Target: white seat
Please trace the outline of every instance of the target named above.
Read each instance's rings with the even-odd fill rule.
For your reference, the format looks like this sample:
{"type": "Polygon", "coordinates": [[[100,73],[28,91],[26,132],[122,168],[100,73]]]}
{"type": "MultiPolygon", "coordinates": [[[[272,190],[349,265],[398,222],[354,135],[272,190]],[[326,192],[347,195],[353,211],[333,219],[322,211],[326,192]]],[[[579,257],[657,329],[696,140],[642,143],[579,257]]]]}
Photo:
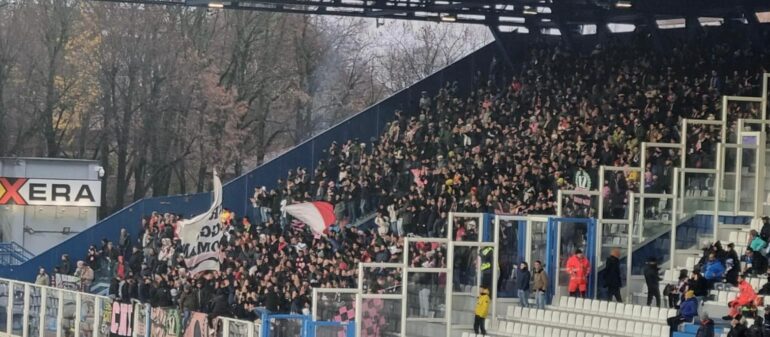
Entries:
{"type": "Polygon", "coordinates": [[[529,308],[528,309],[528,316],[530,320],[537,320],[537,312],[535,309],[529,308]]]}
{"type": "Polygon", "coordinates": [[[640,305],[635,305],[633,306],[632,317],[638,318],[642,317],[642,306],[640,305]]]}
{"type": "Polygon", "coordinates": [[[669,316],[668,315],[668,310],[666,309],[661,309],[659,312],[658,316],[658,320],[665,321],[666,321],[669,316]]]}
{"type": "Polygon", "coordinates": [[[538,321],[544,321],[545,319],[545,314],[544,310],[540,309],[536,309],[538,310],[535,310],[535,319],[538,321]]]}
{"type": "Polygon", "coordinates": [[[523,307],[516,306],[514,309],[514,317],[518,318],[519,317],[523,317],[522,312],[523,307]]]}
{"type": "Polygon", "coordinates": [[[583,303],[586,301],[582,298],[576,298],[574,308],[578,310],[581,310],[583,307],[583,303]]]}
{"type": "Polygon", "coordinates": [[[649,319],[650,317],[650,307],[646,306],[643,306],[641,310],[641,317],[645,319],[649,319]]]}
{"type": "Polygon", "coordinates": [[[561,330],[561,332],[559,336],[560,337],[570,337],[570,335],[571,331],[564,329],[565,330],[561,330]]]}
{"type": "Polygon", "coordinates": [[[591,307],[590,311],[593,312],[597,313],[600,312],[600,302],[602,301],[592,301],[591,303],[591,307]]]}
{"type": "MultiPolygon", "coordinates": [[[[644,323],[643,327],[643,331],[645,335],[650,336],[656,336],[652,334],[653,330],[653,325],[650,323],[644,323]]],[[[641,324],[642,323],[637,323],[637,325],[641,324]]]]}
{"type": "Polygon", "coordinates": [[[577,300],[576,298],[572,297],[567,297],[567,308],[571,309],[575,308],[575,300],[577,300]]]}
{"type": "Polygon", "coordinates": [[[617,331],[618,327],[618,320],[616,319],[610,319],[609,322],[609,326],[608,331],[614,332],[617,331]]]}
{"type": "Polygon", "coordinates": [[[564,319],[567,319],[565,318],[564,318],[566,314],[558,311],[554,311],[553,313],[552,311],[552,321],[555,322],[560,322],[564,319]]]}
{"type": "Polygon", "coordinates": [[[513,331],[512,331],[514,335],[520,335],[522,330],[522,324],[515,323],[514,326],[513,331]]]}
{"type": "Polygon", "coordinates": [[[608,303],[605,301],[599,301],[599,305],[598,312],[603,313],[607,313],[608,311],[608,303]]]}
{"type": "Polygon", "coordinates": [[[471,337],[469,333],[467,332],[463,332],[462,335],[462,337],[471,337]]]}
{"type": "Polygon", "coordinates": [[[543,318],[543,321],[548,322],[553,322],[552,316],[553,312],[554,311],[549,310],[545,310],[543,318]]]}
{"type": "Polygon", "coordinates": [[[537,326],[535,336],[546,336],[546,334],[544,332],[544,327],[542,326],[537,326]]]}
{"type": "Polygon", "coordinates": [[[584,327],[592,327],[593,321],[593,317],[589,315],[585,315],[584,317],[583,324],[584,327]]]}
{"type": "Polygon", "coordinates": [[[575,326],[576,315],[574,313],[570,313],[567,318],[567,326],[575,326]]]}
{"type": "Polygon", "coordinates": [[[652,336],[661,336],[661,325],[657,324],[654,324],[652,328],[652,336]]]}
{"type": "Polygon", "coordinates": [[[644,323],[638,322],[636,322],[635,325],[633,334],[636,335],[647,335],[644,330],[644,323]]]}
{"type": "Polygon", "coordinates": [[[543,336],[553,336],[553,328],[549,327],[545,327],[543,336]]]}
{"type": "Polygon", "coordinates": [[[585,333],[583,332],[578,332],[577,335],[577,337],[585,337],[585,333]]]}
{"type": "Polygon", "coordinates": [[[623,312],[623,315],[627,317],[633,317],[633,305],[627,304],[629,305],[625,305],[625,308],[623,312]]]}
{"type": "Polygon", "coordinates": [[[617,303],[613,302],[608,302],[607,305],[607,311],[605,312],[612,313],[616,313],[617,311],[616,307],[617,303]]]}
{"type": "Polygon", "coordinates": [[[577,337],[577,332],[573,330],[570,330],[568,336],[569,337],[577,337]]]}
{"type": "Polygon", "coordinates": [[[635,322],[631,321],[626,321],[625,325],[625,329],[622,331],[619,329],[619,333],[620,332],[624,332],[628,334],[633,334],[634,332],[635,322]]]}
{"type": "Polygon", "coordinates": [[[568,297],[561,296],[559,300],[559,306],[562,307],[568,307],[568,297]]]}
{"type": "Polygon", "coordinates": [[[505,331],[509,333],[513,333],[515,328],[515,323],[513,322],[508,322],[506,326],[506,327],[505,331]]]}
{"type": "Polygon", "coordinates": [[[531,336],[540,336],[537,333],[537,329],[538,327],[534,325],[530,325],[528,331],[528,335],[531,336]]]}
{"type": "Polygon", "coordinates": [[[605,317],[602,317],[599,325],[599,329],[602,331],[609,331],[609,319],[605,317]]]}
{"type": "Polygon", "coordinates": [[[670,327],[667,325],[662,325],[661,328],[661,332],[659,336],[669,336],[670,332],[670,327]]]}
{"type": "Polygon", "coordinates": [[[648,316],[650,320],[657,321],[659,316],[660,308],[656,307],[651,307],[653,308],[650,308],[649,316],[648,316]]]}
{"type": "Polygon", "coordinates": [[[509,318],[515,317],[514,314],[514,306],[508,306],[507,311],[507,315],[505,315],[509,318]]]}
{"type": "Polygon", "coordinates": [[[578,326],[583,326],[584,318],[582,314],[577,314],[575,320],[575,325],[578,326]]]}
{"type": "Polygon", "coordinates": [[[592,308],[592,304],[594,301],[590,299],[585,299],[583,305],[582,310],[586,312],[590,312],[591,308],[592,308]]]}
{"type": "Polygon", "coordinates": [[[733,231],[731,231],[728,236],[728,241],[731,242],[735,243],[738,241],[738,237],[737,232],[733,231]]]}
{"type": "Polygon", "coordinates": [[[601,325],[601,317],[597,316],[593,316],[592,319],[591,325],[590,325],[592,329],[598,329],[601,325]]]}

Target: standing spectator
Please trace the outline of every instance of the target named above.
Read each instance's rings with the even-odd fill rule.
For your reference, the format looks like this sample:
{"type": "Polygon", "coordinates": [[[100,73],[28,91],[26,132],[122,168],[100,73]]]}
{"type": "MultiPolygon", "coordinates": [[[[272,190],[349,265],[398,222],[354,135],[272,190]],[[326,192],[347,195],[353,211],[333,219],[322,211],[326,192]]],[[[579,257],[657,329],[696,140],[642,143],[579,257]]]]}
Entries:
{"type": "Polygon", "coordinates": [[[645,264],[644,273],[645,280],[647,288],[647,306],[650,306],[652,302],[652,298],[655,297],[657,307],[660,307],[661,301],[659,282],[661,279],[659,273],[659,268],[655,257],[651,257],[645,264]]]}
{"type": "Polygon", "coordinates": [[[488,310],[490,299],[488,291],[486,288],[481,288],[479,298],[478,298],[475,310],[474,327],[474,333],[478,336],[480,331],[482,336],[486,336],[486,332],[484,322],[488,314],[488,310]]]}
{"type": "Polygon", "coordinates": [[[418,286],[421,287],[418,295],[419,297],[419,313],[420,317],[429,317],[430,311],[430,301],[431,287],[433,286],[432,277],[432,273],[422,273],[421,277],[418,280],[418,286]]]}
{"type": "Polygon", "coordinates": [[[740,261],[738,257],[737,253],[734,249],[734,244],[729,242],[728,246],[726,263],[725,282],[737,287],[737,282],[738,274],[740,274],[740,261]]]}
{"type": "Polygon", "coordinates": [[[687,269],[681,270],[676,284],[668,285],[672,288],[668,295],[668,307],[673,308],[680,309],[679,303],[685,300],[684,296],[687,292],[688,278],[689,280],[687,269]]]}
{"type": "Polygon", "coordinates": [[[584,256],[582,250],[577,249],[574,255],[568,259],[566,265],[567,271],[570,276],[568,289],[570,296],[579,297],[585,297],[587,286],[587,277],[590,271],[590,263],[584,256]]]}
{"type": "Polygon", "coordinates": [[[620,257],[620,248],[613,248],[610,255],[606,261],[604,273],[604,285],[607,289],[608,293],[608,300],[612,300],[613,296],[614,296],[617,302],[622,303],[622,298],[620,293],[620,289],[622,286],[622,282],[619,257],[620,257]]]}
{"type": "Polygon", "coordinates": [[[82,261],[77,261],[77,268],[73,276],[80,277],[81,283],[82,291],[86,292],[90,292],[91,285],[94,279],[94,273],[93,269],[82,261]]]}
{"type": "Polygon", "coordinates": [[[118,242],[118,244],[120,251],[120,255],[126,256],[128,253],[131,246],[131,240],[130,235],[128,232],[126,228],[121,228],[120,235],[118,242]]]}
{"type": "Polygon", "coordinates": [[[546,297],[548,286],[548,277],[542,265],[541,261],[537,260],[534,264],[533,274],[534,284],[534,290],[536,294],[536,305],[537,309],[545,309],[546,301],[546,297]]]}
{"type": "Polygon", "coordinates": [[[43,267],[39,267],[39,272],[36,278],[35,284],[37,285],[48,286],[50,282],[50,278],[43,267]]]}
{"type": "Polygon", "coordinates": [[[517,273],[517,283],[519,303],[521,307],[530,307],[528,302],[530,293],[530,283],[531,275],[528,269],[528,265],[526,262],[522,262],[517,273]]]}
{"type": "Polygon", "coordinates": [[[61,263],[58,269],[61,274],[67,275],[71,275],[72,271],[73,272],[71,269],[71,263],[68,254],[63,254],[61,258],[61,263]]]}

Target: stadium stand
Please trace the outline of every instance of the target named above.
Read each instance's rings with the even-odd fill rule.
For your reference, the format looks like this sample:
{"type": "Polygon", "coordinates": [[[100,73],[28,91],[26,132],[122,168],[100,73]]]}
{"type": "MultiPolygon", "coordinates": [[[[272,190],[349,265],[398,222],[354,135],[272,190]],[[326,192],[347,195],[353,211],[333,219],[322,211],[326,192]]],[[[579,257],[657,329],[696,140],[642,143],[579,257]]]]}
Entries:
{"type": "MultiPolygon", "coordinates": [[[[356,139],[332,143],[313,170],[303,167],[292,170],[272,188],[255,187],[248,214],[227,213],[221,221],[227,226],[223,270],[195,279],[186,274],[175,227],[182,217],[172,212],[154,213],[137,224],[139,235],[130,236],[137,228],[94,244],[80,261],[64,256],[54,272],[84,277],[92,269],[96,279],[111,281],[108,293],[113,297],[150,303],[154,307],[176,306],[184,310],[248,319],[254,306],[280,313],[309,313],[313,288],[355,288],[359,262],[400,262],[406,236],[445,237],[448,230],[459,242],[479,235],[476,228],[447,228],[449,212],[513,214],[555,214],[558,189],[575,189],[574,174],[581,169],[595,176],[600,165],[639,167],[641,163],[639,146],[642,142],[675,143],[682,137],[692,138],[692,164],[707,167],[716,145],[711,132],[704,128],[689,134],[676,128],[682,118],[714,119],[720,109],[723,95],[757,96],[761,87],[761,74],[768,70],[770,55],[766,48],[753,48],[726,29],[707,31],[698,41],[682,42],[672,38],[666,51],[657,47],[643,34],[635,34],[584,50],[541,41],[530,46],[529,55],[510,78],[493,73],[474,78],[471,91],[463,95],[456,82],[448,83],[436,92],[421,96],[415,107],[398,111],[375,141],[356,139]],[[285,204],[322,200],[332,202],[338,222],[326,238],[316,236],[281,212],[285,204]]],[[[490,336],[667,336],[670,332],[666,319],[677,314],[675,309],[562,297],[546,310],[508,306],[503,314],[487,321],[490,336]]],[[[672,170],[679,158],[674,152],[660,152],[641,175],[629,174],[610,184],[591,179],[611,200],[600,213],[625,212],[628,205],[625,195],[645,183],[649,193],[670,193],[672,170]]],[[[727,284],[723,290],[714,290],[705,308],[712,314],[723,312],[735,293],[727,284]]],[[[728,231],[722,242],[734,242],[737,254],[743,255],[750,242],[745,230],[728,231]]],[[[424,250],[409,258],[430,267],[447,263],[444,257],[424,250]]],[[[457,323],[472,318],[473,298],[458,302],[457,323]]],[[[692,271],[703,265],[703,255],[691,254],[680,268],[692,271]]],[[[409,336],[434,336],[429,327],[410,326],[409,336]]],[[[694,336],[695,324],[684,324],[673,336],[694,336]]],[[[593,211],[574,209],[569,216],[594,217],[593,211]]],[[[751,277],[748,283],[758,290],[766,280],[751,277]]],[[[448,281],[437,277],[423,282],[446,286],[448,281]]],[[[665,282],[678,282],[669,270],[663,276],[665,282]]],[[[739,117],[751,118],[755,111],[737,111],[739,117]]],[[[404,286],[395,275],[391,286],[404,286]]],[[[438,308],[424,315],[437,316],[438,308]]],[[[422,315],[423,308],[409,307],[422,315]]],[[[387,286],[375,291],[386,293],[387,286]]]]}

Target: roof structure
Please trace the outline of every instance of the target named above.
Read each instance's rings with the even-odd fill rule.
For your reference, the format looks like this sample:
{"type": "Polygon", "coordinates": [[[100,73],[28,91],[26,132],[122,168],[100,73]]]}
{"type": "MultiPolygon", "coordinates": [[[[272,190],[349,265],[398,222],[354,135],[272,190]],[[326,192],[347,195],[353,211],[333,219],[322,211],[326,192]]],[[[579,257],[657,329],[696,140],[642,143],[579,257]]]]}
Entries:
{"type": "Polygon", "coordinates": [[[541,32],[549,29],[576,30],[583,25],[613,23],[648,23],[652,20],[707,17],[728,20],[740,20],[744,23],[758,23],[756,12],[770,11],[770,1],[764,0],[490,0],[322,0],[98,0],[112,2],[169,5],[310,14],[364,17],[371,18],[470,23],[501,27],[500,31],[516,31],[505,27],[524,27],[518,32],[541,32]]]}

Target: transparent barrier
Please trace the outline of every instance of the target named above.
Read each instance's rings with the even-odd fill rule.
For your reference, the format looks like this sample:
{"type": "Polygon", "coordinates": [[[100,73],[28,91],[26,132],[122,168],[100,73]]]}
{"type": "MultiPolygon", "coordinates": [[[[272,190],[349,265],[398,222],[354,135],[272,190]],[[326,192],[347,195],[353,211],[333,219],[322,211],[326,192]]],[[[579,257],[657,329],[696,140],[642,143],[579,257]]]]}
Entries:
{"type": "Polygon", "coordinates": [[[496,216],[496,224],[498,241],[497,264],[500,266],[497,277],[498,281],[497,292],[498,298],[506,298],[515,297],[517,292],[516,284],[513,273],[514,267],[519,263],[526,260],[526,256],[522,256],[521,251],[522,246],[526,246],[524,238],[528,237],[526,232],[527,228],[527,221],[525,217],[500,216],[496,216]]]}
{"type": "Polygon", "coordinates": [[[559,200],[557,212],[557,216],[563,217],[580,218],[596,218],[599,212],[599,191],[575,190],[558,190],[558,196],[559,200]]]}
{"type": "Polygon", "coordinates": [[[362,298],[361,303],[361,328],[359,336],[364,337],[401,336],[402,319],[401,314],[402,300],[398,299],[368,298],[362,298]]]}
{"type": "Polygon", "coordinates": [[[305,336],[305,323],[306,317],[295,315],[270,315],[270,316],[267,322],[263,322],[262,324],[268,324],[269,332],[269,337],[288,337],[305,336]]]}

